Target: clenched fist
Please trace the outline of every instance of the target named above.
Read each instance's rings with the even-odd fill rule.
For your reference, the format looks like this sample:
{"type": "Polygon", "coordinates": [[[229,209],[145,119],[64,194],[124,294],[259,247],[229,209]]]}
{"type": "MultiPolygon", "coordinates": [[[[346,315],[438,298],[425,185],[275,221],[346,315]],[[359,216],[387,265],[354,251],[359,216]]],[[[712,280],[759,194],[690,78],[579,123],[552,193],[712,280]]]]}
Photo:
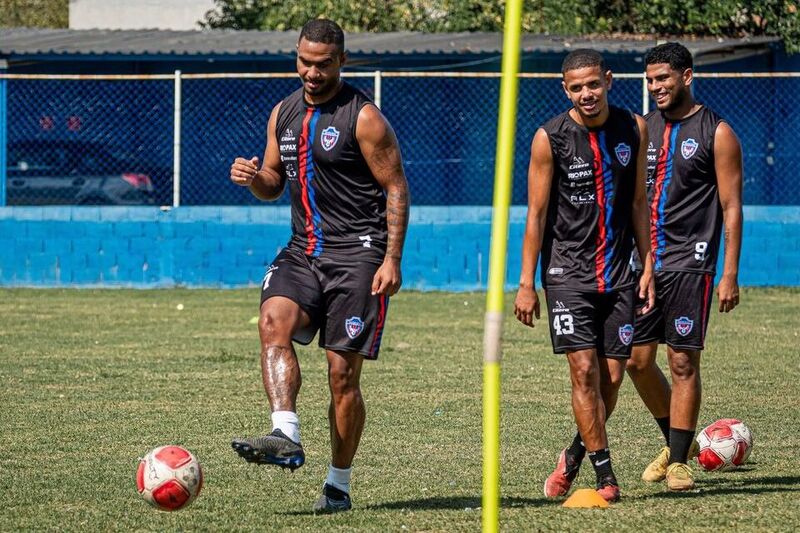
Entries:
{"type": "Polygon", "coordinates": [[[259,169],[259,157],[253,157],[252,159],[248,160],[244,158],[236,158],[231,167],[230,178],[233,183],[244,187],[248,187],[251,185],[252,181],[259,169]]]}

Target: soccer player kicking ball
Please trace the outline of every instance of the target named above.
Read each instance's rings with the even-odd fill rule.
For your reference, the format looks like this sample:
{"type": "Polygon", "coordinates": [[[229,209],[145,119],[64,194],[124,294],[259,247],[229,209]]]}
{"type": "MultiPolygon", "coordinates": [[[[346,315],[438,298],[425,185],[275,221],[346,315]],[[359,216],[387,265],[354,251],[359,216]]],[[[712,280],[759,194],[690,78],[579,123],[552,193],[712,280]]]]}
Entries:
{"type": "Polygon", "coordinates": [[[377,359],[387,314],[388,300],[401,286],[401,258],[408,220],[409,194],[398,145],[393,129],[373,103],[340,78],[340,70],[345,61],[344,34],[335,22],[319,19],[308,22],[301,31],[297,49],[297,68],[303,86],[275,106],[269,119],[264,163],[259,167],[258,158],[237,158],[231,168],[230,179],[264,201],[279,198],[288,180],[291,198],[292,238],[268,268],[262,285],[259,325],[262,379],[270,404],[273,432],[260,437],[234,439],[231,447],[247,461],[296,469],[305,463],[296,400],[301,384],[301,372],[292,341],[309,344],[319,329],[319,343],[326,351],[331,402],[328,408],[332,457],[322,494],[312,509],[320,514],[351,509],[350,487],[352,462],[360,440],[366,417],[359,381],[364,359],[377,359]]]}
{"type": "Polygon", "coordinates": [[[554,352],[567,354],[572,385],[572,406],[578,429],[577,444],[561,452],[555,472],[545,481],[544,492],[549,498],[566,495],[587,449],[595,471],[597,492],[608,501],[618,501],[621,492],[612,468],[605,422],[613,410],[631,350],[636,295],[646,300],[645,312],[654,302],[645,179],[647,127],[642,117],[609,105],[606,98],[613,79],[601,55],[594,50],[575,50],[562,63],[562,86],[574,107],[548,121],[534,134],[528,177],[529,202],[522,256],[520,285],[515,302],[515,315],[524,324],[533,327],[533,318],[540,318],[540,305],[534,285],[536,267],[540,253],[543,285],[550,317],[550,331],[554,352]],[[638,284],[629,264],[634,241],[645,262],[638,284]]]}
{"type": "Polygon", "coordinates": [[[642,474],[643,481],[666,481],[669,490],[689,490],[695,486],[691,469],[687,466],[688,458],[698,452],[694,439],[701,399],[700,359],[710,312],[713,285],[723,223],[725,228],[725,248],[723,273],[718,286],[719,312],[729,312],[739,303],[738,270],[742,230],[742,172],[741,147],[731,127],[712,110],[695,101],[691,92],[693,61],[689,50],[677,43],[666,43],[650,50],[645,57],[647,86],[658,108],[646,117],[649,134],[648,157],[648,188],[657,303],[652,310],[636,317],[633,354],[627,365],[627,370],[638,392],[663,432],[667,445],[642,474]],[[666,343],[673,389],[655,362],[658,343],[666,343]]]}

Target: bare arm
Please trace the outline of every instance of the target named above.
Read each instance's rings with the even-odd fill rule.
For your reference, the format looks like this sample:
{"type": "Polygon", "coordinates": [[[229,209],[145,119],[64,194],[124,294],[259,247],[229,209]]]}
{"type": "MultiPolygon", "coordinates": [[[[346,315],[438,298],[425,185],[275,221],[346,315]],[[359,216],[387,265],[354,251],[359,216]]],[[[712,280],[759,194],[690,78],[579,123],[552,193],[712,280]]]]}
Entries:
{"type": "Polygon", "coordinates": [[[273,109],[268,123],[266,145],[263,165],[259,168],[258,156],[251,159],[236,158],[231,168],[231,180],[238,185],[248,187],[252,194],[262,200],[275,200],[282,194],[285,184],[285,176],[282,171],[276,129],[277,118],[281,103],[278,103],[273,109]]]}
{"type": "Polygon", "coordinates": [[[714,141],[714,154],[718,188],[724,223],[724,256],[723,271],[718,288],[719,308],[720,312],[729,312],[739,304],[738,270],[741,246],[743,221],[742,204],[742,187],[743,179],[741,146],[731,127],[722,121],[716,129],[714,141]]]}
{"type": "Polygon", "coordinates": [[[531,146],[531,155],[528,172],[528,208],[525,231],[522,248],[522,259],[520,285],[515,302],[515,315],[523,324],[533,327],[533,318],[540,319],[540,307],[535,288],[536,269],[542,245],[554,169],[554,164],[550,142],[547,134],[543,129],[539,129],[534,136],[531,146]]]}
{"type": "Polygon", "coordinates": [[[635,115],[640,134],[640,140],[636,163],[636,183],[632,211],[632,223],[634,231],[634,238],[643,269],[639,282],[639,297],[647,301],[640,311],[646,314],[655,303],[655,291],[653,283],[653,258],[651,254],[650,237],[650,216],[646,190],[648,133],[646,122],[641,116],[635,115]]]}
{"type": "Polygon", "coordinates": [[[400,265],[408,223],[410,201],[407,181],[404,173],[399,145],[393,130],[376,106],[370,104],[363,107],[359,113],[356,129],[356,138],[362,153],[374,177],[384,190],[387,198],[387,210],[386,219],[388,231],[386,256],[373,281],[373,293],[392,295],[399,290],[402,281],[400,265]]]}

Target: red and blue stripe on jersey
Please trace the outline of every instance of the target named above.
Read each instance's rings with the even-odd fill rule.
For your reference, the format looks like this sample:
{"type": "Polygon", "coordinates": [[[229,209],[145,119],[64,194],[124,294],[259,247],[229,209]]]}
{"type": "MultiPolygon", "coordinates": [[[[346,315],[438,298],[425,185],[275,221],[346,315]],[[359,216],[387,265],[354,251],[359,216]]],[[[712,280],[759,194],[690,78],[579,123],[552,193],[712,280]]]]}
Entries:
{"type": "Polygon", "coordinates": [[[611,277],[613,246],[613,229],[611,224],[613,208],[613,178],[611,157],[606,145],[605,131],[589,131],[590,146],[594,156],[594,166],[593,166],[598,214],[595,261],[595,269],[597,280],[598,292],[605,292],[611,284],[611,277]]]}
{"type": "Polygon", "coordinates": [[[323,249],[322,219],[315,200],[314,183],[315,174],[313,156],[313,146],[316,130],[316,125],[320,115],[319,108],[308,107],[303,120],[298,154],[299,164],[298,180],[301,188],[301,201],[305,215],[305,230],[308,243],[305,251],[306,255],[317,257],[322,253],[323,249]]]}
{"type": "Polygon", "coordinates": [[[677,137],[680,130],[680,123],[666,122],[659,158],[657,162],[656,173],[654,185],[654,192],[650,208],[651,224],[651,247],[653,251],[655,270],[660,270],[662,266],[662,258],[666,245],[666,241],[664,229],[665,217],[665,209],[667,201],[667,190],[672,179],[675,150],[677,142],[677,137]]]}

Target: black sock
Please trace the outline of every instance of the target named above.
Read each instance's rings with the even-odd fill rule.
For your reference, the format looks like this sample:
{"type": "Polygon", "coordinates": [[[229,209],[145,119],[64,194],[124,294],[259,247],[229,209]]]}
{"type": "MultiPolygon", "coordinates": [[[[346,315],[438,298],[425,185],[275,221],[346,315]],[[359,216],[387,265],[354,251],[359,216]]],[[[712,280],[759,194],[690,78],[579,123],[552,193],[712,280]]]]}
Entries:
{"type": "Polygon", "coordinates": [[[577,432],[571,444],[567,449],[567,454],[576,460],[579,464],[583,459],[585,457],[586,451],[579,432],[577,432]]]}
{"type": "Polygon", "coordinates": [[[580,465],[586,454],[586,449],[584,446],[579,432],[577,432],[571,444],[566,451],[566,470],[565,475],[569,481],[573,481],[579,472],[580,465]]]}
{"type": "Polygon", "coordinates": [[[655,418],[655,422],[656,421],[665,439],[667,447],[670,445],[670,416],[660,418],[655,418]]]}
{"type": "Polygon", "coordinates": [[[612,480],[615,485],[616,483],[616,479],[613,473],[609,449],[605,448],[597,451],[588,453],[589,458],[595,470],[598,488],[612,480]]]}
{"type": "Polygon", "coordinates": [[[669,464],[676,463],[687,463],[689,449],[694,438],[695,434],[695,430],[687,430],[672,428],[670,428],[670,457],[669,464]]]}

